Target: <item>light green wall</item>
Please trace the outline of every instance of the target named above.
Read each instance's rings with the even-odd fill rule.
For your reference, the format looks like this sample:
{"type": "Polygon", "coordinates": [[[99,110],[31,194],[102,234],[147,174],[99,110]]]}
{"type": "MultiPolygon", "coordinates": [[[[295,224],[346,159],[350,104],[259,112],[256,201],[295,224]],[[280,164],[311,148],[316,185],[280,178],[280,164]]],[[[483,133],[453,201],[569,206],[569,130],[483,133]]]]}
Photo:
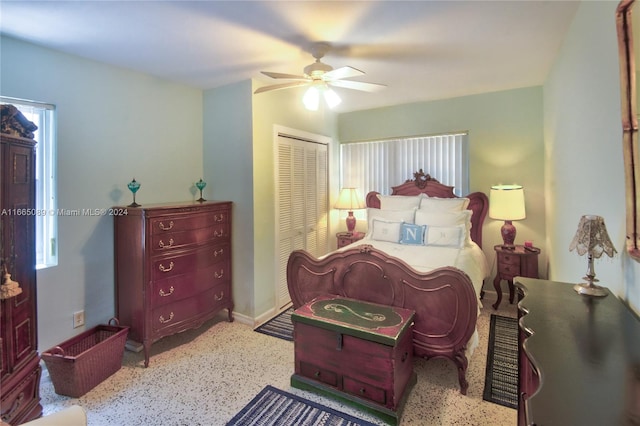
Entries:
{"type": "Polygon", "coordinates": [[[617,37],[615,26],[615,10],[618,2],[581,2],[558,57],[544,86],[545,158],[547,169],[545,184],[547,224],[547,243],[551,259],[550,278],[561,281],[579,282],[587,269],[587,259],[568,250],[581,215],[596,214],[604,217],[608,232],[619,254],[612,259],[604,257],[595,261],[596,273],[601,282],[640,311],[640,263],[629,258],[625,251],[625,206],[620,99],[620,88],[617,37]]]}
{"type": "Polygon", "coordinates": [[[250,80],[204,92],[204,131],[203,154],[205,179],[207,183],[205,199],[228,200],[233,201],[232,244],[233,298],[237,312],[252,317],[254,292],[254,263],[250,260],[255,250],[253,215],[254,206],[253,193],[253,149],[251,116],[252,112],[251,85],[250,80]]]}
{"type": "MultiPolygon", "coordinates": [[[[214,184],[213,195],[234,201],[233,253],[234,273],[234,298],[237,312],[251,320],[273,311],[275,303],[275,234],[276,220],[275,216],[274,126],[281,126],[301,131],[325,136],[335,139],[335,113],[320,110],[314,113],[304,109],[300,101],[302,94],[297,90],[274,91],[256,95],[251,94],[258,87],[256,82],[247,81],[207,91],[204,96],[205,129],[204,133],[205,173],[214,184]]],[[[337,170],[336,158],[332,158],[330,170],[337,170]]],[[[330,147],[330,155],[339,151],[330,147]]],[[[337,197],[337,187],[332,191],[337,197]]]]}
{"type": "MultiPolygon", "coordinates": [[[[57,108],[58,207],[62,209],[95,209],[131,203],[131,194],[125,185],[134,177],[142,184],[136,199],[142,204],[164,201],[181,201],[193,199],[192,186],[202,174],[202,91],[145,75],[64,54],[2,36],[0,40],[1,74],[0,95],[53,103],[57,108]]],[[[98,217],[59,217],[59,266],[38,271],[38,329],[40,350],[44,350],[82,331],[72,328],[72,313],[85,308],[87,329],[114,316],[113,233],[112,217],[98,217]]]]}
{"type": "MultiPolygon", "coordinates": [[[[274,308],[275,296],[276,255],[274,251],[275,245],[275,210],[274,125],[285,127],[332,138],[334,142],[329,148],[330,162],[330,197],[337,197],[338,192],[336,175],[338,170],[337,155],[339,150],[335,148],[336,124],[335,113],[321,109],[315,112],[306,110],[301,103],[302,90],[293,89],[261,93],[253,96],[253,138],[254,202],[257,207],[254,218],[256,250],[254,254],[254,262],[256,266],[255,285],[255,313],[256,317],[274,308]]],[[[254,80],[253,91],[259,87],[254,80]]]]}
{"type": "MultiPolygon", "coordinates": [[[[470,192],[479,191],[489,194],[491,185],[502,183],[517,183],[524,186],[527,219],[515,223],[517,230],[516,244],[527,240],[533,240],[534,244],[542,249],[539,266],[541,276],[546,276],[545,218],[543,134],[542,87],[525,88],[428,102],[408,104],[385,108],[341,114],[338,119],[339,137],[342,143],[354,141],[394,137],[444,133],[455,131],[468,131],[470,148],[470,192]]],[[[500,228],[503,222],[493,220],[487,217],[483,234],[483,248],[490,263],[495,259],[494,245],[501,243],[500,228]]]]}

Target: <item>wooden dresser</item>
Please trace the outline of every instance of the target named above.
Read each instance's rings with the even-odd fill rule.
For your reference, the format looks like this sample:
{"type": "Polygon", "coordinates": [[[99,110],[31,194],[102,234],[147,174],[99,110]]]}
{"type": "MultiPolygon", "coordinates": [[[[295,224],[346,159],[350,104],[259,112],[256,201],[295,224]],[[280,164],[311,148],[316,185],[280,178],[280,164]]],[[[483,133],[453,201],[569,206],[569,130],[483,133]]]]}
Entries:
{"type": "Polygon", "coordinates": [[[0,394],[1,420],[11,424],[20,424],[40,416],[42,412],[39,394],[39,388],[41,373],[40,358],[37,352],[37,325],[35,247],[35,141],[29,139],[2,134],[0,154],[0,257],[2,265],[0,269],[0,283],[7,284],[7,278],[18,283],[22,293],[0,300],[0,394]]]}
{"type": "Polygon", "coordinates": [[[572,284],[525,278],[516,278],[516,285],[521,299],[518,305],[520,329],[519,376],[520,400],[518,414],[518,425],[640,425],[640,319],[613,294],[600,298],[579,295],[574,290],[572,284]]]}
{"type": "Polygon", "coordinates": [[[165,336],[200,326],[223,309],[228,309],[228,321],[233,321],[233,307],[231,273],[231,202],[196,202],[189,203],[159,204],[136,207],[115,207],[114,212],[122,211],[126,214],[114,215],[115,250],[116,314],[121,324],[130,326],[129,339],[143,344],[146,367],[149,363],[149,352],[151,344],[165,336]]]}

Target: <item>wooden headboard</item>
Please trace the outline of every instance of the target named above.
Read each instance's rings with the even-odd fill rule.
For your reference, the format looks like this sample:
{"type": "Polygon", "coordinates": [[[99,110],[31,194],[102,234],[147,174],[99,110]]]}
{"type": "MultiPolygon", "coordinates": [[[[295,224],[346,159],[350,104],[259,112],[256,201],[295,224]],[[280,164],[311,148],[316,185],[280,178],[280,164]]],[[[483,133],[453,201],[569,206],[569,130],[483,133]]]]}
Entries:
{"type": "MultiPolygon", "coordinates": [[[[392,187],[392,191],[391,195],[404,195],[411,196],[418,195],[423,193],[431,197],[448,198],[458,198],[453,192],[454,187],[444,185],[421,170],[415,173],[413,178],[398,186],[392,187]]],[[[472,226],[470,232],[472,240],[482,248],[482,231],[484,220],[488,211],[489,201],[487,195],[481,192],[475,192],[466,196],[470,201],[468,208],[473,212],[471,219],[472,226]]],[[[366,206],[372,208],[380,208],[380,200],[377,196],[379,192],[373,191],[366,194],[366,206]]]]}

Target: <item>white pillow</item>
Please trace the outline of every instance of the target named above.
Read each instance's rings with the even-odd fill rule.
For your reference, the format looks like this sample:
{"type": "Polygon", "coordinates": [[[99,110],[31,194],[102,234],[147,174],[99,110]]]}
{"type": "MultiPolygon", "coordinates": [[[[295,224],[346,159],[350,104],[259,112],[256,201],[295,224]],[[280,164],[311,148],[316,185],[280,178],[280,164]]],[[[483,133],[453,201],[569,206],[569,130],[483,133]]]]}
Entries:
{"type": "Polygon", "coordinates": [[[399,222],[414,223],[414,218],[416,209],[402,210],[384,210],[372,208],[367,208],[367,219],[369,230],[367,231],[367,235],[370,236],[370,230],[372,226],[372,219],[378,219],[383,220],[391,222],[399,222]]]}
{"type": "Polygon", "coordinates": [[[458,225],[454,226],[428,226],[427,228],[425,240],[425,245],[455,247],[460,248],[464,247],[465,241],[464,237],[466,229],[465,225],[458,225]]]}
{"type": "Polygon", "coordinates": [[[384,195],[378,194],[377,196],[380,201],[380,210],[402,210],[417,209],[421,203],[422,194],[415,196],[391,195],[384,195]]]}
{"type": "Polygon", "coordinates": [[[424,210],[420,209],[415,212],[415,224],[440,227],[448,227],[450,226],[465,225],[466,231],[463,239],[466,245],[472,245],[471,235],[470,237],[472,211],[466,210],[458,212],[424,210]]]}
{"type": "Polygon", "coordinates": [[[371,228],[372,226],[371,237],[373,240],[386,241],[396,243],[398,243],[400,239],[400,231],[402,222],[389,222],[373,218],[371,228]]]}
{"type": "Polygon", "coordinates": [[[427,197],[423,197],[420,202],[419,209],[437,210],[444,211],[461,211],[466,210],[470,202],[470,198],[447,198],[427,197]]]}

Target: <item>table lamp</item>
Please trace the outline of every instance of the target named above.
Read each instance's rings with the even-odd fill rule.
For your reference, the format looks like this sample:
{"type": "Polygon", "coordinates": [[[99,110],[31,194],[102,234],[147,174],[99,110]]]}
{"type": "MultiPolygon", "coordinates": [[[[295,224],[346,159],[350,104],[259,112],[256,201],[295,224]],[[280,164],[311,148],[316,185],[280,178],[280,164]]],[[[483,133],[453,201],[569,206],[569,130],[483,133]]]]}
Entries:
{"type": "Polygon", "coordinates": [[[509,249],[513,249],[516,233],[516,229],[512,222],[514,220],[521,220],[526,218],[525,208],[524,191],[522,185],[496,185],[491,187],[490,195],[489,212],[490,219],[504,220],[504,224],[501,228],[501,233],[503,240],[503,248],[509,249]]]}
{"type": "Polygon", "coordinates": [[[580,220],[577,231],[569,247],[570,251],[576,250],[579,255],[583,255],[588,254],[588,269],[585,277],[586,283],[577,284],[574,288],[579,294],[594,296],[605,296],[609,293],[604,287],[593,285],[600,280],[595,278],[594,263],[593,259],[601,257],[605,252],[609,257],[613,257],[616,251],[608,235],[604,221],[602,217],[594,215],[583,215],[580,220]]]}
{"type": "Polygon", "coordinates": [[[346,219],[347,231],[352,234],[356,225],[356,219],[353,215],[353,210],[357,209],[361,209],[365,207],[361,197],[356,188],[343,188],[340,192],[338,200],[334,206],[337,209],[344,210],[348,210],[348,215],[346,219]]]}

